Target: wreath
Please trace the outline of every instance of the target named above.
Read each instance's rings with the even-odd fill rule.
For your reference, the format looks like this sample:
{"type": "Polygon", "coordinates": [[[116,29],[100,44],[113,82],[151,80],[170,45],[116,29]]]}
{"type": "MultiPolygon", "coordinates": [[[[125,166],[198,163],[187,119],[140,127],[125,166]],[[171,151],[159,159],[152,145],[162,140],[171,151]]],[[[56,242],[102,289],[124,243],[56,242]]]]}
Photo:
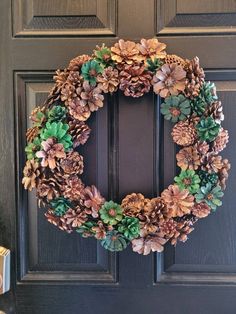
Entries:
{"type": "Polygon", "coordinates": [[[218,154],[225,148],[229,138],[228,132],[220,125],[224,118],[221,103],[218,99],[214,83],[205,81],[205,75],[197,57],[190,60],[167,54],[165,50],[166,45],[155,39],[143,39],[138,43],[121,40],[109,48],[104,45],[96,47],[92,55],[82,55],[72,59],[65,70],[57,70],[54,78],[55,84],[44,104],[34,109],[30,117],[33,124],[26,132],[27,144],[25,149],[27,156],[22,183],[28,191],[36,188],[39,205],[46,208],[45,218],[60,229],[69,233],[76,231],[84,237],[95,237],[105,249],[112,251],[122,251],[131,241],[133,251],[146,255],[153,251],[161,252],[168,240],[173,246],[179,241],[185,242],[196,221],[207,216],[222,204],[221,199],[230,167],[229,161],[218,154]],[[120,205],[112,200],[106,201],[95,185],[86,186],[80,178],[84,167],[83,158],[79,152],[81,145],[87,143],[91,130],[86,123],[92,113],[102,107],[104,99],[103,93],[115,93],[119,88],[126,96],[140,97],[152,90],[163,99],[160,110],[166,120],[174,123],[171,135],[179,149],[176,156],[177,164],[180,170],[173,183],[162,192],[160,197],[149,199],[140,193],[133,193],[124,197],[120,205]]]}

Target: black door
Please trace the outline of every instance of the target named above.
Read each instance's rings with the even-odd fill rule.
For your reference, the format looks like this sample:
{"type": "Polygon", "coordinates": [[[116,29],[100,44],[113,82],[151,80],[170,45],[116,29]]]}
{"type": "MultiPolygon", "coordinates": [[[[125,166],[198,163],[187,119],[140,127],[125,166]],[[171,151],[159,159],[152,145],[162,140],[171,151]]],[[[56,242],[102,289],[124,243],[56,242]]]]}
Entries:
{"type": "MultiPolygon", "coordinates": [[[[155,314],[232,314],[236,313],[236,228],[235,193],[236,175],[235,171],[236,97],[236,2],[231,0],[83,0],[0,0],[0,190],[1,244],[12,250],[12,290],[0,298],[0,309],[7,313],[34,314],[76,313],[85,314],[155,314]],[[74,56],[85,53],[91,54],[96,45],[104,43],[109,47],[120,38],[135,40],[154,36],[168,45],[168,51],[186,58],[199,57],[209,79],[215,82],[224,105],[225,118],[224,127],[230,131],[231,141],[223,155],[231,160],[232,168],[222,207],[214,214],[199,223],[186,244],[180,244],[175,248],[167,245],[163,254],[151,254],[145,257],[132,252],[130,248],[119,254],[107,253],[94,239],[82,239],[78,234],[68,235],[48,224],[44,218],[42,210],[37,210],[35,197],[23,191],[21,184],[25,139],[24,134],[29,122],[27,118],[33,107],[43,102],[52,85],[53,71],[58,68],[64,68],[74,56]]],[[[87,184],[96,184],[107,199],[112,198],[118,202],[129,192],[140,192],[149,198],[159,194],[161,189],[173,181],[175,174],[175,149],[170,136],[171,126],[159,116],[159,99],[151,93],[137,100],[118,94],[106,99],[106,106],[90,120],[94,133],[84,151],[87,184]]]]}

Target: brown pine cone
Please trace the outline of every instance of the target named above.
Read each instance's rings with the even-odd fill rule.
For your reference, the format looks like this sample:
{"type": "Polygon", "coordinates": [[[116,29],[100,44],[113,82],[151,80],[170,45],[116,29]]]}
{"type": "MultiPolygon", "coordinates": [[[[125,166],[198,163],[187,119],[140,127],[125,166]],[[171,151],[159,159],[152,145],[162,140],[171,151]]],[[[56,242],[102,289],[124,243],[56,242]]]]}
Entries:
{"type": "Polygon", "coordinates": [[[44,176],[43,178],[39,179],[39,182],[37,188],[37,196],[38,198],[43,200],[43,202],[49,201],[60,196],[60,194],[62,187],[60,183],[53,177],[48,177],[48,178],[44,176]]]}
{"type": "Polygon", "coordinates": [[[79,180],[78,176],[74,175],[67,178],[63,187],[63,194],[65,198],[67,198],[72,201],[77,201],[79,202],[82,196],[83,191],[84,189],[84,185],[80,179],[79,180]]]}
{"type": "Polygon", "coordinates": [[[192,214],[198,218],[204,218],[208,216],[210,213],[211,211],[210,207],[204,202],[200,202],[202,203],[195,203],[193,207],[192,208],[192,214]]]}
{"type": "Polygon", "coordinates": [[[24,188],[29,190],[30,191],[34,188],[36,187],[38,180],[39,174],[40,176],[39,166],[38,162],[33,159],[31,160],[27,160],[26,164],[23,171],[24,176],[22,180],[22,184],[24,184],[24,188]]]}
{"type": "Polygon", "coordinates": [[[176,227],[176,231],[174,235],[171,240],[170,239],[172,245],[176,245],[177,243],[177,241],[185,242],[188,238],[188,234],[192,232],[194,230],[192,221],[190,220],[188,221],[178,222],[176,227]]]}
{"type": "Polygon", "coordinates": [[[68,68],[69,71],[80,71],[81,68],[83,64],[89,61],[90,59],[91,61],[91,56],[84,54],[85,55],[78,56],[70,61],[68,68]]]}
{"type": "Polygon", "coordinates": [[[222,167],[221,168],[218,172],[219,180],[219,184],[223,190],[226,188],[226,181],[228,178],[228,171],[229,171],[231,166],[228,160],[226,159],[224,159],[222,163],[222,167]]]}
{"type": "Polygon", "coordinates": [[[159,229],[162,234],[164,234],[166,239],[170,239],[170,238],[174,237],[176,231],[177,223],[173,218],[169,218],[162,221],[159,226],[159,229]]]}
{"type": "Polygon", "coordinates": [[[87,214],[85,212],[80,206],[77,206],[77,207],[73,209],[71,207],[66,213],[66,214],[61,217],[61,220],[64,224],[69,225],[73,228],[78,228],[88,220],[87,214]]]}
{"type": "Polygon", "coordinates": [[[139,253],[139,254],[148,255],[151,251],[154,252],[162,252],[164,249],[163,245],[167,242],[166,238],[165,240],[162,234],[157,233],[155,236],[150,236],[150,235],[144,238],[143,237],[132,240],[132,247],[133,251],[139,253]]]}
{"type": "Polygon", "coordinates": [[[91,130],[87,124],[86,124],[82,121],[78,121],[74,119],[75,120],[70,121],[69,124],[69,132],[72,137],[73,145],[74,149],[75,148],[80,145],[84,145],[87,141],[89,137],[91,130]]]}
{"type": "Polygon", "coordinates": [[[48,222],[54,225],[60,229],[60,230],[65,231],[68,233],[71,233],[73,230],[70,224],[66,224],[66,223],[62,221],[61,217],[56,216],[54,215],[54,211],[50,210],[48,210],[45,214],[46,219],[47,217],[48,222]]]}
{"type": "Polygon", "coordinates": [[[193,170],[197,170],[201,163],[201,159],[199,154],[195,146],[188,146],[190,147],[185,147],[182,149],[176,154],[177,164],[182,170],[186,170],[188,169],[193,170]]]}
{"type": "Polygon", "coordinates": [[[204,170],[210,173],[214,172],[217,173],[218,173],[221,168],[222,170],[223,164],[222,156],[215,156],[211,154],[207,154],[203,160],[202,170],[204,170]]]}
{"type": "Polygon", "coordinates": [[[66,154],[66,157],[60,160],[60,167],[63,169],[64,173],[65,176],[76,175],[81,175],[83,172],[84,165],[83,160],[83,158],[78,152],[74,151],[70,151],[70,152],[66,154]]]}
{"type": "Polygon", "coordinates": [[[117,69],[112,69],[114,68],[110,66],[105,69],[104,69],[103,73],[97,76],[98,87],[105,93],[112,93],[116,91],[117,91],[119,84],[119,73],[117,69]]]}
{"type": "Polygon", "coordinates": [[[83,81],[82,77],[79,72],[70,72],[67,78],[67,80],[64,84],[61,89],[61,100],[64,101],[67,106],[72,102],[76,101],[77,98],[80,98],[80,94],[82,90],[82,81],[83,81]]]}
{"type": "Polygon", "coordinates": [[[187,73],[186,78],[187,76],[186,82],[186,86],[184,92],[185,96],[191,98],[193,98],[199,95],[200,91],[201,88],[204,82],[205,75],[203,70],[200,66],[198,57],[196,57],[191,60],[188,60],[186,69],[187,73]]]}
{"type": "Polygon", "coordinates": [[[26,137],[28,143],[34,142],[33,141],[37,136],[39,133],[39,128],[37,126],[33,126],[35,127],[32,127],[28,129],[27,128],[26,137]]]}
{"type": "Polygon", "coordinates": [[[187,65],[186,61],[180,57],[176,55],[172,54],[171,55],[167,54],[166,56],[165,54],[164,63],[169,64],[175,63],[176,64],[180,65],[185,69],[187,65]]]}
{"type": "Polygon", "coordinates": [[[124,212],[123,212],[125,216],[136,217],[137,217],[144,208],[145,205],[147,201],[144,196],[140,193],[136,194],[137,193],[133,193],[131,194],[126,196],[122,201],[121,206],[124,210],[124,212]]]}
{"type": "Polygon", "coordinates": [[[209,144],[206,142],[200,142],[198,141],[194,146],[199,154],[199,155],[203,155],[203,156],[207,154],[209,150],[209,144]]]}
{"type": "Polygon", "coordinates": [[[181,146],[187,146],[191,145],[195,142],[197,138],[197,134],[196,129],[193,122],[188,120],[184,120],[186,121],[180,121],[177,123],[175,125],[172,130],[172,132],[171,134],[175,143],[181,146]]]}
{"type": "Polygon", "coordinates": [[[69,113],[70,113],[72,119],[80,121],[85,121],[89,118],[91,114],[91,110],[90,110],[88,105],[81,103],[81,99],[77,97],[72,100],[74,101],[70,101],[68,104],[69,113]]]}
{"type": "Polygon", "coordinates": [[[222,128],[221,129],[218,135],[214,141],[212,145],[212,150],[213,148],[214,153],[217,153],[216,154],[222,151],[226,146],[229,141],[229,138],[228,131],[222,128]]]}
{"type": "Polygon", "coordinates": [[[190,213],[191,212],[191,208],[194,204],[194,199],[193,195],[189,194],[189,190],[180,190],[178,186],[176,185],[170,185],[169,187],[162,192],[161,196],[166,205],[165,212],[165,216],[169,218],[174,217],[182,217],[182,216],[190,213]]]}
{"type": "Polygon", "coordinates": [[[143,209],[139,215],[138,216],[138,217],[141,222],[141,236],[145,236],[149,234],[156,233],[158,229],[159,223],[164,219],[163,217],[163,213],[166,209],[166,205],[160,197],[158,197],[150,200],[146,198],[146,203],[143,209]]]}
{"type": "Polygon", "coordinates": [[[111,48],[112,60],[115,61],[119,66],[119,64],[123,64],[125,63],[130,65],[137,62],[141,61],[144,58],[140,55],[138,46],[135,42],[129,41],[125,41],[122,39],[120,39],[118,43],[114,43],[116,44],[112,47],[111,48]]]}
{"type": "Polygon", "coordinates": [[[85,208],[86,206],[85,212],[90,215],[94,218],[96,218],[98,217],[98,213],[102,205],[104,204],[105,200],[98,189],[93,185],[91,186],[92,187],[88,186],[83,190],[82,191],[82,203],[85,208]]]}
{"type": "Polygon", "coordinates": [[[96,111],[100,108],[103,107],[103,103],[104,97],[100,88],[92,85],[90,85],[88,81],[85,81],[83,84],[83,88],[80,95],[81,101],[80,100],[80,105],[84,107],[84,106],[88,106],[88,107],[91,112],[96,111]]]}
{"type": "Polygon", "coordinates": [[[149,71],[146,70],[145,66],[133,65],[125,65],[123,69],[120,73],[120,90],[124,91],[125,96],[138,97],[145,95],[143,94],[148,92],[150,92],[149,91],[151,87],[151,83],[152,77],[149,71]]]}
{"type": "Polygon", "coordinates": [[[99,240],[104,239],[106,236],[106,232],[105,227],[102,221],[98,221],[96,226],[92,227],[91,229],[94,233],[95,231],[95,233],[94,237],[99,240]]]}
{"type": "Polygon", "coordinates": [[[215,101],[207,108],[205,112],[205,116],[211,116],[216,122],[221,123],[224,119],[223,108],[221,102],[222,101],[215,101]]]}
{"type": "Polygon", "coordinates": [[[148,58],[156,58],[161,59],[165,58],[166,54],[165,50],[166,46],[166,44],[159,42],[157,38],[154,38],[150,39],[141,39],[140,44],[137,45],[141,54],[147,59],[148,58]]]}

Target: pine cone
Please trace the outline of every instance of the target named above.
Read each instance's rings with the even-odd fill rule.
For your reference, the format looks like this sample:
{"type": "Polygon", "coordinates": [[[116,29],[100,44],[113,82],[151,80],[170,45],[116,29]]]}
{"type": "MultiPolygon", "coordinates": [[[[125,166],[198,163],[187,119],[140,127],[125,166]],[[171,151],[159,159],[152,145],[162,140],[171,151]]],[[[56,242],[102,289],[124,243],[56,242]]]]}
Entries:
{"type": "Polygon", "coordinates": [[[224,120],[223,108],[221,102],[222,101],[215,101],[208,107],[205,113],[206,118],[207,117],[209,116],[213,118],[217,123],[222,123],[220,122],[224,120]]]}
{"type": "Polygon", "coordinates": [[[172,55],[167,54],[166,56],[165,54],[164,63],[168,64],[172,64],[173,63],[177,64],[181,66],[185,69],[187,65],[186,61],[180,57],[176,55],[172,54],[172,55]]]}
{"type": "Polygon", "coordinates": [[[61,100],[64,101],[67,106],[68,106],[70,102],[77,101],[74,99],[80,98],[80,94],[82,90],[82,85],[83,79],[79,72],[70,72],[67,78],[67,80],[64,84],[61,89],[61,100]]]}
{"type": "Polygon", "coordinates": [[[24,176],[22,180],[22,184],[24,184],[24,188],[29,190],[30,191],[34,188],[36,187],[39,175],[40,175],[39,166],[38,162],[33,159],[27,161],[23,171],[24,176]]]}
{"type": "Polygon", "coordinates": [[[159,229],[162,234],[164,234],[166,239],[169,239],[175,236],[177,226],[177,222],[172,218],[170,218],[162,221],[159,226],[159,229]]]}
{"type": "Polygon", "coordinates": [[[70,61],[68,68],[69,71],[80,71],[81,68],[83,64],[87,62],[92,59],[91,56],[87,55],[83,54],[85,55],[78,56],[70,61]]]}
{"type": "Polygon", "coordinates": [[[177,243],[177,241],[185,242],[188,238],[188,234],[192,232],[194,230],[192,221],[190,220],[188,221],[178,222],[177,224],[176,231],[172,239],[170,240],[172,245],[176,245],[177,243]]]}
{"type": "Polygon", "coordinates": [[[196,148],[194,146],[190,146],[182,149],[176,154],[177,164],[182,170],[186,170],[188,169],[193,170],[197,170],[201,163],[200,157],[198,152],[196,148]]]}
{"type": "Polygon", "coordinates": [[[86,124],[82,121],[78,121],[74,119],[75,120],[70,121],[69,124],[69,134],[72,136],[73,146],[75,148],[80,145],[84,145],[87,141],[89,137],[91,130],[87,124],[86,124]]]}
{"type": "Polygon", "coordinates": [[[69,151],[71,152],[67,153],[66,157],[60,160],[60,167],[63,169],[64,173],[65,176],[76,175],[81,175],[83,172],[84,165],[83,161],[83,157],[77,152],[75,151],[69,151]]]}
{"type": "Polygon", "coordinates": [[[82,191],[82,197],[83,201],[82,202],[83,204],[86,208],[86,213],[90,215],[92,215],[93,218],[97,218],[98,217],[98,213],[103,204],[104,204],[105,200],[98,189],[93,185],[91,186],[92,187],[88,186],[82,191]]]}
{"type": "Polygon", "coordinates": [[[85,121],[90,117],[91,113],[91,112],[88,105],[84,105],[79,98],[74,98],[74,100],[70,102],[69,102],[68,106],[69,112],[71,116],[72,119],[80,121],[85,121]]]}
{"type": "Polygon", "coordinates": [[[209,150],[209,144],[206,142],[199,142],[199,141],[194,145],[196,146],[194,146],[199,154],[199,155],[203,155],[203,156],[207,154],[209,150]]]}
{"type": "Polygon", "coordinates": [[[37,126],[33,126],[35,127],[32,127],[28,129],[27,128],[26,137],[28,143],[34,142],[32,141],[38,136],[39,132],[39,128],[37,126]]]}
{"type": "Polygon", "coordinates": [[[223,150],[226,146],[229,141],[229,138],[228,131],[222,128],[221,129],[218,135],[214,141],[212,146],[213,152],[217,154],[223,150]]]}
{"type": "Polygon", "coordinates": [[[202,170],[208,171],[210,173],[215,172],[213,173],[218,173],[222,168],[224,166],[222,158],[222,156],[215,156],[211,154],[207,154],[204,159],[203,161],[202,170]]]}
{"type": "Polygon", "coordinates": [[[155,59],[154,58],[162,59],[166,56],[165,47],[166,49],[166,44],[159,42],[158,39],[154,38],[150,39],[141,39],[140,44],[138,44],[139,51],[140,51],[143,56],[145,56],[146,59],[149,58],[155,59]]]}
{"type": "Polygon", "coordinates": [[[189,194],[189,191],[184,189],[185,190],[180,190],[178,186],[176,185],[170,185],[169,187],[162,192],[161,196],[166,205],[165,214],[169,218],[178,216],[181,217],[184,215],[188,214],[191,212],[191,208],[194,204],[194,199],[193,195],[189,194]]]}
{"type": "Polygon", "coordinates": [[[124,211],[123,212],[125,216],[136,217],[137,217],[144,207],[146,203],[146,199],[145,198],[142,194],[138,193],[139,194],[133,193],[129,195],[128,195],[122,200],[121,207],[122,207],[124,211]]]}
{"type": "Polygon", "coordinates": [[[141,222],[141,237],[145,236],[149,234],[156,233],[158,229],[159,223],[164,219],[163,217],[163,213],[166,209],[166,205],[160,197],[159,197],[149,200],[147,199],[144,207],[140,214],[139,213],[138,217],[141,222]]]}
{"type": "Polygon", "coordinates": [[[151,87],[151,81],[152,77],[150,73],[150,72],[145,69],[145,66],[133,65],[125,65],[123,69],[120,73],[120,89],[125,92],[124,93],[126,96],[139,97],[143,95],[145,93],[149,92],[149,91],[151,87]]]}
{"type": "Polygon", "coordinates": [[[48,210],[45,214],[45,216],[47,219],[49,223],[51,223],[60,229],[60,230],[65,231],[68,233],[71,233],[73,230],[70,225],[62,221],[61,217],[56,216],[54,215],[54,211],[50,210],[48,210]]]}
{"type": "Polygon", "coordinates": [[[175,125],[172,130],[172,132],[171,134],[175,143],[181,146],[187,146],[191,145],[195,142],[197,137],[197,133],[195,128],[194,123],[188,120],[184,120],[186,121],[180,121],[177,123],[175,125]]]}
{"type": "Polygon", "coordinates": [[[98,221],[96,225],[97,226],[94,226],[91,228],[92,232],[96,233],[94,235],[94,237],[99,240],[100,240],[105,238],[106,236],[106,231],[104,225],[102,221],[98,221]]]}
{"type": "Polygon", "coordinates": [[[48,178],[44,176],[43,178],[39,179],[39,182],[37,188],[37,197],[43,201],[44,202],[52,200],[52,199],[60,196],[60,194],[62,187],[58,181],[53,177],[48,177],[48,178]]]}
{"type": "Polygon", "coordinates": [[[112,47],[111,46],[112,60],[115,61],[118,65],[119,68],[119,64],[123,64],[126,63],[130,65],[132,65],[132,64],[140,61],[144,58],[139,54],[139,49],[137,44],[134,42],[129,41],[125,41],[122,39],[120,39],[118,43],[114,43],[116,44],[112,47]]]}
{"type": "Polygon", "coordinates": [[[219,184],[223,190],[226,188],[226,181],[228,178],[228,171],[229,171],[231,166],[228,160],[226,159],[224,159],[222,163],[222,166],[218,173],[219,179],[219,184]]]}
{"type": "Polygon", "coordinates": [[[154,236],[148,236],[144,238],[143,237],[136,239],[132,240],[132,247],[133,251],[139,253],[139,254],[148,255],[151,251],[154,252],[162,252],[164,249],[163,245],[166,243],[166,238],[165,240],[162,234],[157,234],[154,236]]]}
{"type": "Polygon", "coordinates": [[[200,202],[202,203],[195,203],[193,207],[192,208],[192,214],[196,216],[198,218],[203,218],[207,217],[210,213],[211,212],[211,208],[204,202],[200,202]]]}
{"type": "Polygon", "coordinates": [[[101,93],[102,93],[101,89],[92,85],[89,84],[86,80],[83,84],[83,90],[82,90],[80,95],[81,99],[81,105],[84,106],[88,106],[88,107],[91,112],[96,111],[100,108],[103,107],[103,103],[104,97],[101,93]]]}
{"type": "Polygon", "coordinates": [[[190,98],[192,99],[200,94],[200,90],[204,82],[205,75],[203,70],[200,66],[198,57],[196,57],[191,60],[187,62],[187,73],[186,78],[187,78],[186,82],[186,86],[184,92],[185,96],[190,98]]]}
{"type": "Polygon", "coordinates": [[[84,185],[80,179],[79,180],[78,176],[74,175],[67,178],[63,187],[63,195],[66,199],[67,198],[72,201],[77,201],[79,202],[82,196],[83,191],[84,189],[84,185]]]}
{"type": "Polygon", "coordinates": [[[88,219],[87,215],[83,209],[79,206],[73,209],[71,207],[62,218],[61,216],[61,221],[65,224],[71,226],[71,228],[77,228],[84,224],[88,219]]]}
{"type": "Polygon", "coordinates": [[[105,68],[102,74],[98,75],[97,77],[98,87],[105,93],[112,93],[116,91],[117,91],[119,84],[119,73],[117,69],[112,69],[114,68],[110,66],[106,68],[105,68]]]}

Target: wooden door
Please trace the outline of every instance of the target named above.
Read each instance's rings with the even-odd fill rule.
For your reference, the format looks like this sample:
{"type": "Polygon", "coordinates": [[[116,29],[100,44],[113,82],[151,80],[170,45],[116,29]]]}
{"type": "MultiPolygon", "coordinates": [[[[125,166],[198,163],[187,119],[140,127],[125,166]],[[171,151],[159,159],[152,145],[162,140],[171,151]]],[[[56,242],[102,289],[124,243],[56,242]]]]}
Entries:
{"type": "MultiPolygon", "coordinates": [[[[0,297],[0,310],[10,313],[29,314],[54,314],[58,313],[101,314],[170,314],[236,314],[236,227],[235,195],[236,175],[235,171],[236,97],[236,2],[232,0],[47,0],[0,0],[0,176],[0,188],[1,244],[12,249],[12,280],[11,291],[0,297]],[[152,254],[146,257],[133,253],[130,248],[119,254],[112,254],[104,250],[92,239],[81,239],[78,234],[68,235],[58,230],[46,222],[41,211],[37,210],[35,197],[23,191],[21,184],[25,139],[24,134],[28,124],[27,116],[33,107],[43,101],[52,85],[53,71],[58,68],[64,68],[75,55],[86,53],[90,54],[96,45],[104,43],[110,46],[120,38],[135,40],[156,37],[168,45],[168,52],[188,58],[198,55],[209,79],[215,82],[224,105],[225,117],[224,127],[230,131],[231,141],[224,153],[231,161],[232,169],[222,208],[208,218],[198,223],[187,244],[180,244],[175,248],[167,245],[163,254],[152,254]]],[[[118,94],[106,98],[106,105],[90,122],[95,131],[83,153],[86,160],[87,184],[95,183],[106,197],[119,201],[129,192],[136,191],[151,197],[157,194],[172,181],[175,174],[175,149],[170,136],[170,124],[161,118],[159,112],[160,99],[151,93],[137,100],[118,94]]]]}

